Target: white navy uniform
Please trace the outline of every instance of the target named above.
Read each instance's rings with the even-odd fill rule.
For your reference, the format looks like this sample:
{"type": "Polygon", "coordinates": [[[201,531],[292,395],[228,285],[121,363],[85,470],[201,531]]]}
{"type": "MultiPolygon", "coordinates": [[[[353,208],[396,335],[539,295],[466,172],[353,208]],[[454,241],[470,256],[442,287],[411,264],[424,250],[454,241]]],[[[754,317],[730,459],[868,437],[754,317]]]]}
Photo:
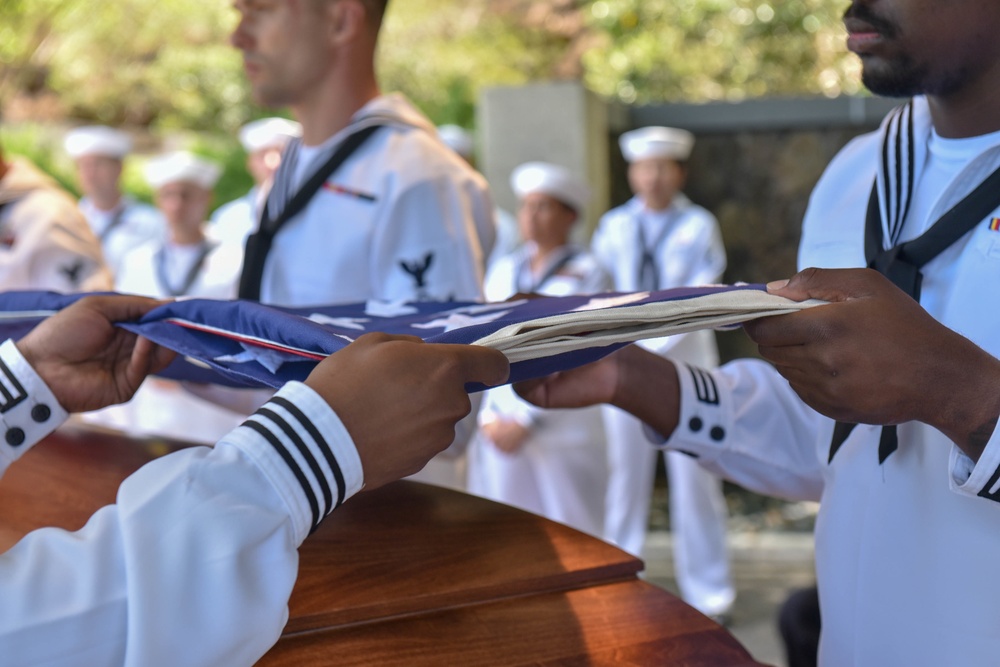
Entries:
{"type": "MultiPolygon", "coordinates": [[[[816,529],[816,560],[823,624],[819,660],[825,667],[892,665],[913,667],[947,665],[980,666],[997,665],[1000,580],[996,576],[996,556],[1000,551],[1000,432],[995,431],[976,465],[944,435],[923,423],[909,423],[898,426],[899,448],[879,465],[881,427],[858,425],[830,461],[834,422],[807,408],[772,367],[760,361],[739,361],[713,372],[678,367],[682,393],[680,423],[668,445],[695,452],[704,465],[744,486],[767,494],[822,501],[816,529]],[[705,401],[707,386],[718,400],[705,401]]],[[[999,209],[925,267],[920,303],[934,317],[995,356],[1000,355],[1000,294],[991,288],[1000,278],[1000,232],[992,230],[999,209]]],[[[799,267],[849,268],[866,265],[864,243],[866,209],[882,151],[882,131],[853,140],[833,161],[814,190],[805,218],[799,257],[799,267]]],[[[915,189],[900,237],[903,242],[917,236],[1000,165],[1000,132],[972,139],[944,140],[932,134],[926,99],[914,100],[915,189]]]]}
{"type": "MultiPolygon", "coordinates": [[[[287,201],[349,136],[370,125],[383,125],[335,171],[300,213],[279,230],[263,267],[260,302],[284,306],[300,306],[367,301],[481,300],[485,259],[493,242],[493,206],[485,179],[440,141],[433,125],[399,93],[377,97],[356,113],[349,126],[318,147],[303,147],[296,141],[290,145],[275,176],[271,197],[287,201]]],[[[432,460],[416,479],[454,488],[465,488],[464,448],[474,429],[474,416],[458,424],[455,444],[450,450],[432,460]]]]}
{"type": "Polygon", "coordinates": [[[331,177],[297,216],[278,232],[264,266],[260,301],[267,304],[297,306],[378,300],[480,300],[484,262],[494,239],[480,235],[493,230],[493,207],[485,180],[438,139],[434,126],[401,95],[391,94],[373,99],[356,114],[350,125],[320,147],[305,148],[294,142],[286,152],[272,191],[285,190],[289,198],[348,136],[375,123],[385,125],[369,138],[331,177]]]}
{"type": "MultiPolygon", "coordinates": [[[[243,245],[249,235],[255,231],[260,219],[260,208],[264,194],[260,185],[255,185],[246,195],[219,207],[212,215],[206,233],[210,238],[227,243],[231,242],[243,245]]],[[[243,126],[239,133],[240,142],[246,152],[252,156],[264,151],[283,151],[292,139],[301,137],[301,124],[281,117],[272,117],[255,120],[243,126]]],[[[270,182],[265,182],[265,189],[270,186],[270,182]]],[[[254,174],[255,179],[261,176],[254,174]]]]}
{"type": "Polygon", "coordinates": [[[77,208],[76,203],[50,178],[26,161],[14,160],[0,182],[0,288],[7,290],[28,289],[67,292],[109,290],[112,286],[111,275],[104,264],[99,243],[77,208]]]}
{"type": "MultiPolygon", "coordinates": [[[[122,483],[115,504],[100,509],[76,534],[52,527],[34,531],[0,557],[0,662],[7,665],[166,667],[252,666],[277,641],[288,618],[287,603],[298,573],[298,547],[327,514],[361,489],[363,477],[360,459],[345,426],[320,396],[301,383],[289,383],[260,411],[212,448],[192,447],[149,463],[122,483]],[[293,442],[289,432],[297,434],[300,446],[293,442]]],[[[0,438],[0,473],[66,418],[66,414],[10,341],[0,347],[0,372],[7,387],[14,377],[25,398],[4,412],[5,437],[0,438]],[[9,432],[19,428],[21,444],[11,447],[9,432]]]]}
{"type": "MultiPolygon", "coordinates": [[[[603,215],[592,241],[592,250],[614,277],[616,291],[637,291],[719,283],[727,262],[719,228],[714,216],[679,192],[665,212],[649,212],[637,197],[603,215]],[[648,253],[646,264],[651,271],[642,279],[643,256],[648,253]]],[[[719,480],[702,469],[692,458],[672,451],[667,458],[672,532],[674,536],[675,571],[682,595],[687,602],[708,615],[727,612],[736,596],[729,569],[725,535],[727,512],[719,480]]],[[[646,446],[640,421],[620,410],[609,406],[604,408],[609,464],[609,475],[604,538],[639,556],[646,536],[658,452],[646,446]]],[[[639,343],[657,353],[709,367],[718,365],[718,353],[713,331],[701,331],[639,343]]]]}
{"type": "MultiPolygon", "coordinates": [[[[122,260],[129,251],[147,242],[164,239],[166,235],[166,221],[156,208],[136,201],[123,195],[114,209],[107,211],[99,209],[89,197],[84,197],[79,203],[80,209],[94,233],[100,241],[106,264],[113,276],[117,275],[122,260]]],[[[132,150],[132,140],[126,132],[106,126],[89,126],[71,129],[66,135],[64,143],[67,154],[75,160],[95,155],[122,163],[132,150]]]]}
{"type": "Polygon", "coordinates": [[[129,252],[146,243],[162,240],[166,237],[166,223],[161,213],[154,207],[134,200],[128,197],[123,197],[118,206],[112,211],[104,211],[97,208],[89,198],[85,197],[79,201],[79,207],[91,228],[100,241],[106,264],[114,276],[118,274],[125,257],[129,252]]]}
{"type": "MultiPolygon", "coordinates": [[[[125,258],[115,282],[115,291],[163,299],[190,298],[196,297],[223,300],[235,298],[242,265],[242,246],[203,239],[200,243],[180,244],[170,241],[150,242],[134,250],[125,258]]],[[[152,377],[147,379],[128,403],[109,407],[83,417],[86,421],[118,429],[133,435],[167,437],[204,444],[212,444],[239,424],[245,416],[191,394],[175,381],[152,377]]],[[[209,193],[221,174],[220,166],[190,153],[178,152],[158,157],[147,164],[147,179],[156,190],[173,183],[190,183],[209,193]]]]}
{"type": "MultiPolygon", "coordinates": [[[[115,282],[115,291],[157,298],[205,298],[225,300],[235,298],[242,262],[242,247],[232,243],[227,244],[206,240],[203,244],[179,246],[169,242],[149,243],[135,250],[127,257],[115,282]]],[[[144,383],[130,402],[83,415],[85,421],[125,432],[135,436],[158,436],[211,445],[241,423],[245,416],[191,394],[175,381],[150,376],[144,383]]]]}
{"type": "Polygon", "coordinates": [[[207,239],[202,244],[180,245],[167,241],[148,243],[130,253],[123,265],[123,269],[116,280],[115,289],[120,292],[160,298],[193,297],[226,300],[235,298],[242,262],[242,247],[235,243],[224,243],[207,239]]]}
{"type": "MultiPolygon", "coordinates": [[[[516,395],[509,384],[487,391],[479,415],[480,424],[496,419],[513,420],[530,429],[530,434],[519,451],[509,454],[498,450],[480,430],[469,447],[469,492],[522,508],[597,536],[602,533],[607,464],[600,407],[572,410],[545,410],[532,406],[516,395]]],[[[554,254],[538,274],[531,272],[529,261],[535,250],[535,245],[530,242],[492,265],[485,284],[487,301],[504,301],[518,292],[560,296],[604,292],[611,288],[610,277],[591,254],[583,248],[569,245],[554,254]]]]}
{"type": "Polygon", "coordinates": [[[248,236],[256,230],[260,217],[261,193],[259,187],[254,187],[244,196],[220,206],[211,216],[206,229],[206,235],[211,239],[227,244],[233,244],[243,246],[248,236]]]}

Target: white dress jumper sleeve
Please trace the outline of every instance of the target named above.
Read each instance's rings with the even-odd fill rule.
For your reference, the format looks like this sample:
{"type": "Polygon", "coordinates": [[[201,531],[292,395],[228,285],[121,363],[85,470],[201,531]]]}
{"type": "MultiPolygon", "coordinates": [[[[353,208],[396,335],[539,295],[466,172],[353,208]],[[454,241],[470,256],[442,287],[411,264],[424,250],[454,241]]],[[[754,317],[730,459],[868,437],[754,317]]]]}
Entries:
{"type": "Polygon", "coordinates": [[[124,665],[141,666],[252,665],[276,642],[287,619],[287,602],[297,575],[297,547],[328,513],[362,487],[361,461],[342,423],[325,402],[307,386],[293,382],[213,448],[194,447],[148,463],[121,485],[116,504],[101,509],[75,534],[51,527],[33,532],[0,557],[0,656],[11,665],[124,665]]]}

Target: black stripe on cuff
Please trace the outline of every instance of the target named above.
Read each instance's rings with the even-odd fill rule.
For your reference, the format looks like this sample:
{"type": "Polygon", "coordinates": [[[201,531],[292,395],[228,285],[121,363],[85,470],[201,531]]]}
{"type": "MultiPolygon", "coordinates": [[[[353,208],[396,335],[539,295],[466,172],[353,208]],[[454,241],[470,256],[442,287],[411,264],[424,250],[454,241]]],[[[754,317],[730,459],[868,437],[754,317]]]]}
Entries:
{"type": "Polygon", "coordinates": [[[1000,502],[1000,489],[995,493],[990,493],[989,490],[995,486],[1000,478],[1000,468],[998,468],[991,477],[988,482],[978,494],[978,496],[984,498],[992,500],[996,502],[1000,502]]]}
{"type": "Polygon", "coordinates": [[[0,373],[3,377],[0,381],[0,393],[2,393],[2,400],[0,400],[0,414],[7,412],[22,402],[27,398],[27,393],[24,388],[4,361],[0,358],[0,373]],[[7,387],[8,382],[13,391],[13,394],[7,387]]]}
{"type": "Polygon", "coordinates": [[[305,460],[317,481],[323,496],[324,504],[319,514],[324,517],[332,510],[332,494],[326,476],[312,452],[292,426],[280,415],[265,406],[257,410],[256,414],[270,418],[285,434],[292,442],[305,460]]]}
{"type": "Polygon", "coordinates": [[[278,453],[292,472],[301,486],[309,504],[313,517],[313,530],[319,523],[320,518],[317,499],[311,485],[289,451],[270,430],[261,424],[256,422],[251,419],[246,420],[243,425],[255,431],[267,440],[278,453]]]}
{"type": "Polygon", "coordinates": [[[720,402],[718,388],[714,379],[710,373],[699,368],[688,365],[688,369],[692,376],[697,397],[699,401],[706,404],[719,406],[720,402]]]}
{"type": "Polygon", "coordinates": [[[270,402],[280,406],[290,413],[307,431],[322,452],[331,470],[337,487],[337,503],[328,510],[331,511],[342,505],[345,499],[346,489],[344,477],[340,466],[326,440],[315,426],[298,407],[283,397],[275,395],[270,402]]]}

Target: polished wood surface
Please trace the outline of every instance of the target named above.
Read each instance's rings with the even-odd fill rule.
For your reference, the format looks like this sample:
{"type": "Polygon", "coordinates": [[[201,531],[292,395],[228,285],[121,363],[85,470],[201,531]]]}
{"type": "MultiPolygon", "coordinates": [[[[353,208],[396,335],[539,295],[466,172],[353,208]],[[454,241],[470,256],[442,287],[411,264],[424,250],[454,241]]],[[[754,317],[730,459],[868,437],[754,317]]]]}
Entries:
{"type": "MultiPolygon", "coordinates": [[[[405,481],[356,496],[332,514],[300,550],[300,574],[289,605],[290,617],[282,639],[260,665],[679,665],[700,666],[757,664],[729,633],[670,594],[635,578],[642,566],[638,559],[594,538],[520,510],[445,489],[405,481]]],[[[137,441],[85,428],[63,428],[30,451],[0,481],[0,552],[32,529],[46,525],[78,530],[96,509],[113,501],[119,482],[145,462],[183,446],[177,443],[137,441]]]]}
{"type": "Polygon", "coordinates": [[[450,490],[409,482],[397,482],[377,491],[360,494],[329,517],[320,529],[303,544],[299,580],[291,601],[288,633],[427,610],[467,605],[495,599],[571,589],[585,585],[633,579],[642,566],[641,561],[612,546],[564,526],[506,506],[450,490]]]}
{"type": "Polygon", "coordinates": [[[335,664],[339,666],[386,665],[494,667],[522,665],[660,665],[676,667],[747,666],[758,665],[729,633],[670,594],[642,581],[633,580],[561,592],[507,599],[469,607],[440,610],[430,613],[285,637],[258,665],[265,667],[290,667],[335,664]]]}

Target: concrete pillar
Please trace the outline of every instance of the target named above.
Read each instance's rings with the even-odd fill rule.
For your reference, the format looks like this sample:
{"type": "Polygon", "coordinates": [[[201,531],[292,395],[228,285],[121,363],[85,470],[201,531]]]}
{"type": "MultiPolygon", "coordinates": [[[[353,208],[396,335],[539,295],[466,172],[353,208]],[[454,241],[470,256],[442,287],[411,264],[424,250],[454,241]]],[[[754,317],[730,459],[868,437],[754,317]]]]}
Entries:
{"type": "Polygon", "coordinates": [[[516,209],[516,200],[510,186],[509,177],[514,168],[525,162],[539,160],[565,166],[588,181],[593,195],[585,217],[585,224],[577,227],[578,240],[583,241],[588,238],[600,215],[608,209],[610,195],[609,162],[609,109],[606,103],[577,82],[553,82],[514,87],[497,87],[484,90],[478,104],[477,119],[479,154],[478,166],[489,182],[497,205],[513,213],[516,209]]]}

